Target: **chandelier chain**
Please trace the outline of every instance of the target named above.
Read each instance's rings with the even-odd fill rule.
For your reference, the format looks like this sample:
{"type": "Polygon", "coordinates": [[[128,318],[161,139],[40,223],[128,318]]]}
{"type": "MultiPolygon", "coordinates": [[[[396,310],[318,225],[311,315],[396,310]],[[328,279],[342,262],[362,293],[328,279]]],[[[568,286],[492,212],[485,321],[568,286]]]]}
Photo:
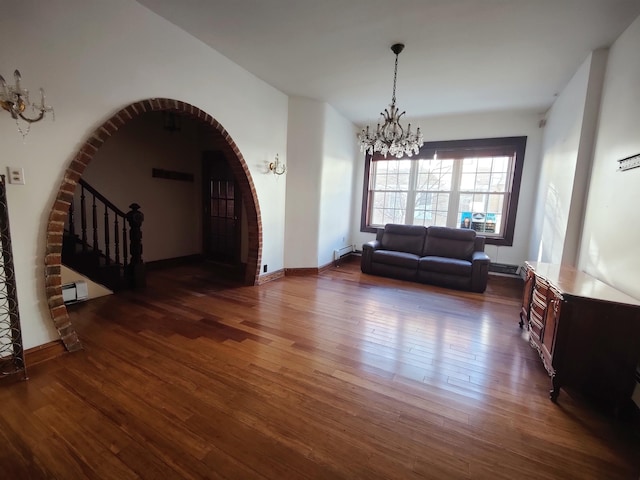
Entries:
{"type": "Polygon", "coordinates": [[[396,84],[397,80],[398,60],[398,55],[400,54],[396,54],[395,63],[394,73],[393,88],[392,100],[392,104],[395,105],[396,101],[396,84]]]}

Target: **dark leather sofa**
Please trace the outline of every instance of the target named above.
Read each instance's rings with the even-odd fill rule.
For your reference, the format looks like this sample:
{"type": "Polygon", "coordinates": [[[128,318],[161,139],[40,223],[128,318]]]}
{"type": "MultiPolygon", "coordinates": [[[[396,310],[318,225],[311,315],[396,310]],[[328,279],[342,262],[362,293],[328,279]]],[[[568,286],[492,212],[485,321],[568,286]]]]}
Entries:
{"type": "Polygon", "coordinates": [[[409,225],[387,224],[384,228],[378,230],[376,240],[363,244],[361,270],[365,273],[421,282],[476,292],[485,292],[487,283],[490,259],[484,252],[485,237],[477,235],[474,230],[431,226],[427,227],[409,225]]]}

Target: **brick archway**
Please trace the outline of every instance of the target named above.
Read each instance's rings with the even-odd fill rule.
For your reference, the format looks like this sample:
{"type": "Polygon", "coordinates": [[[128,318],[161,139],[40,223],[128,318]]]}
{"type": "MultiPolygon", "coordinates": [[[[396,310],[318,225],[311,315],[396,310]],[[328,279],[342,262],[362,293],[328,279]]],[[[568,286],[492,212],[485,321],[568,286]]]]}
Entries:
{"type": "Polygon", "coordinates": [[[67,350],[72,351],[82,348],[77,334],[70,320],[62,295],[61,270],[61,258],[64,224],[68,214],[68,210],[78,182],[87,166],[103,143],[124,125],[146,112],[167,110],[195,119],[217,136],[221,135],[225,141],[222,149],[239,184],[243,202],[246,208],[248,227],[248,255],[245,273],[245,285],[257,285],[262,248],[262,231],[261,218],[256,191],[247,165],[237,146],[228,133],[215,119],[195,106],[175,100],[154,98],[134,103],[120,110],[93,132],[75,156],[66,171],[50,214],[47,229],[45,264],[45,276],[46,294],[52,319],[67,350]]]}

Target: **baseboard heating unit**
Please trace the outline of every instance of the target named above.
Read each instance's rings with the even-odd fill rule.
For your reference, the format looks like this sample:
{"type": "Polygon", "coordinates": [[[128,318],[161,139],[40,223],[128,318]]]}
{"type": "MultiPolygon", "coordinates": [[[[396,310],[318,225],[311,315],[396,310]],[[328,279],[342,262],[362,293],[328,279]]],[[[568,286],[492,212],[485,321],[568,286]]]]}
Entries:
{"type": "Polygon", "coordinates": [[[87,282],[82,281],[75,282],[63,285],[62,288],[63,300],[65,304],[70,304],[80,302],[88,299],[88,291],[87,282]]]}
{"type": "Polygon", "coordinates": [[[491,272],[512,275],[518,275],[519,265],[514,265],[504,264],[491,262],[489,265],[489,272],[491,272]]]}
{"type": "Polygon", "coordinates": [[[334,262],[338,262],[341,258],[354,252],[355,248],[355,246],[353,245],[350,245],[337,249],[334,250],[334,262]]]}

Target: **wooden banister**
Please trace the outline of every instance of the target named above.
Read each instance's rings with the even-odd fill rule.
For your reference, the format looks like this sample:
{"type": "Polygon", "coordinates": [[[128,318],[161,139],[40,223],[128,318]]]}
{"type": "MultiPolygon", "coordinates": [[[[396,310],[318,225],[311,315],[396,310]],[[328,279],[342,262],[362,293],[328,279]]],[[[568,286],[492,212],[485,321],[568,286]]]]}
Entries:
{"type": "MultiPolygon", "coordinates": [[[[129,287],[144,287],[144,264],[142,260],[141,226],[144,216],[135,203],[130,206],[131,211],[126,214],[94,187],[84,180],[79,179],[79,202],[76,198],[70,204],[66,230],[68,237],[67,241],[75,243],[64,250],[67,260],[82,253],[86,258],[82,261],[70,261],[77,270],[93,279],[91,273],[78,266],[83,263],[90,264],[92,269],[104,269],[111,268],[111,272],[118,271],[117,279],[126,279],[129,287]],[[78,232],[76,221],[78,217],[75,211],[78,204],[80,211],[80,232],[78,232]],[[87,213],[88,202],[91,210],[87,213]],[[97,219],[100,214],[103,220],[97,219]]],[[[103,279],[93,278],[101,283],[108,284],[103,279]]],[[[120,286],[106,285],[114,289],[120,286]]]]}

